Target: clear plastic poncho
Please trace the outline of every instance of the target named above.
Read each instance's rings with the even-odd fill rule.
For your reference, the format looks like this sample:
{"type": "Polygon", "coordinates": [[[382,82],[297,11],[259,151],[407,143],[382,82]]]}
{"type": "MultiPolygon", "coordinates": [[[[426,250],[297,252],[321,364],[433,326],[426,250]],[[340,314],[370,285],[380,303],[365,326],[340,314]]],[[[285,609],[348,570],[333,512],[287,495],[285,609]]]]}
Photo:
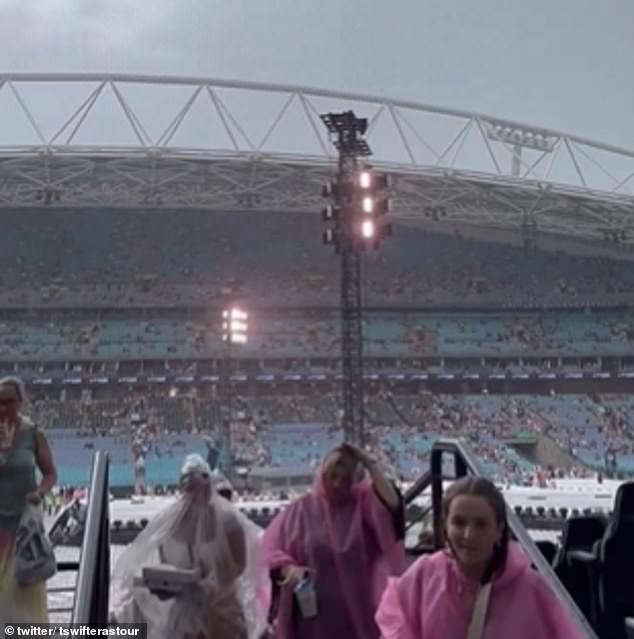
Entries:
{"type": "Polygon", "coordinates": [[[266,629],[270,596],[268,575],[258,564],[260,529],[212,489],[210,467],[199,455],[191,455],[186,458],[180,477],[181,496],[154,518],[121,555],[114,568],[111,592],[111,616],[119,623],[147,623],[147,636],[156,639],[259,639],[266,629]],[[143,568],[164,565],[195,571],[195,581],[176,594],[154,593],[140,580],[143,568]]]}

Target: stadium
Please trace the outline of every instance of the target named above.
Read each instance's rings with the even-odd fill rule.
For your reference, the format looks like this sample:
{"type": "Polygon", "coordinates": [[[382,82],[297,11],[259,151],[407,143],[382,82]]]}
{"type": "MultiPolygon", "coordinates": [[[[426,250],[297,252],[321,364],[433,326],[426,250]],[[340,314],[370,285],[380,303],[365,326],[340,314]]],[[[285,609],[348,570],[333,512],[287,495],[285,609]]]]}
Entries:
{"type": "Polygon", "coordinates": [[[323,240],[322,187],[337,171],[337,157],[319,117],[325,112],[353,110],[367,119],[372,168],[389,175],[392,235],[362,258],[364,414],[367,446],[405,490],[411,525],[430,525],[436,485],[444,479],[436,456],[456,455],[456,468],[486,474],[502,487],[517,516],[515,535],[541,555],[532,557],[575,609],[590,636],[620,639],[613,629],[634,614],[623,593],[631,591],[631,563],[613,549],[631,537],[632,506],[630,478],[634,475],[634,308],[634,194],[634,152],[569,134],[489,116],[385,98],[296,87],[172,77],[16,74],[0,76],[0,280],[0,375],[23,378],[30,393],[29,413],[51,442],[64,494],[90,491],[88,518],[114,494],[119,505],[111,508],[112,529],[139,529],[152,512],[120,507],[133,494],[164,494],[173,489],[185,453],[200,452],[229,475],[246,511],[261,523],[309,485],[323,455],[342,440],[342,354],[339,259],[323,240]],[[595,549],[603,571],[600,585],[586,585],[584,565],[571,565],[573,553],[595,549]],[[246,335],[228,348],[222,314],[240,309],[246,335]],[[99,485],[95,451],[106,453],[108,472],[99,485]]]}

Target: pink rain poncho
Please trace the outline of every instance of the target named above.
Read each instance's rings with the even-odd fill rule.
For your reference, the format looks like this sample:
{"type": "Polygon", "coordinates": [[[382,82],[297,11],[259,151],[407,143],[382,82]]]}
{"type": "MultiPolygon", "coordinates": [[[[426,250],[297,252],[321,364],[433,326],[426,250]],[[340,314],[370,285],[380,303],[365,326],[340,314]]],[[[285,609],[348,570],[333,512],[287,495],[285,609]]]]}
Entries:
{"type": "Polygon", "coordinates": [[[398,513],[393,513],[383,504],[369,481],[363,480],[353,485],[350,494],[337,501],[327,499],[323,481],[323,469],[319,470],[313,491],[291,503],[266,529],[262,542],[263,561],[275,575],[276,570],[291,564],[310,568],[317,599],[318,615],[307,620],[301,616],[291,589],[283,587],[280,592],[276,628],[276,639],[378,639],[379,632],[374,619],[374,614],[388,577],[401,574],[404,568],[404,553],[398,521],[398,513]]]}
{"type": "MultiPolygon", "coordinates": [[[[421,558],[399,579],[390,579],[375,618],[385,639],[465,639],[477,588],[465,580],[449,552],[441,551],[421,558]]],[[[529,560],[518,544],[510,542],[505,569],[493,582],[488,611],[482,639],[582,639],[583,635],[578,631],[564,608],[541,576],[531,568],[529,560]]]]}

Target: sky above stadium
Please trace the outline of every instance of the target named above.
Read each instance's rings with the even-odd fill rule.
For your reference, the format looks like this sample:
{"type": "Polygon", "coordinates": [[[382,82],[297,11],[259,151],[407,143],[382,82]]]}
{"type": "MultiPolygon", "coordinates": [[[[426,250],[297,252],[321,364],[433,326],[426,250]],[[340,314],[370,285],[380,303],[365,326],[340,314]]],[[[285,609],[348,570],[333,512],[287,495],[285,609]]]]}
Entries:
{"type": "Polygon", "coordinates": [[[373,0],[0,0],[0,72],[111,72],[199,76],[291,84],[382,95],[479,112],[553,128],[634,149],[634,4],[627,0],[373,0]]]}

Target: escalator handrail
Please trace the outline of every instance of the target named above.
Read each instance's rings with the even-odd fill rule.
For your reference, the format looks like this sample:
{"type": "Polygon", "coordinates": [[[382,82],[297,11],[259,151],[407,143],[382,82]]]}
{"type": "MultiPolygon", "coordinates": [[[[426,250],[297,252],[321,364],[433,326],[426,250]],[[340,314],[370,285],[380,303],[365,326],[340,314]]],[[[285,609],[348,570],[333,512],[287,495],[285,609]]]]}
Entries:
{"type": "Polygon", "coordinates": [[[101,555],[99,545],[105,541],[102,535],[103,525],[108,525],[109,515],[108,511],[109,505],[108,470],[109,462],[107,454],[102,451],[97,451],[93,457],[88,503],[76,585],[76,593],[72,616],[72,623],[90,625],[93,614],[93,594],[98,586],[99,572],[98,562],[101,555]]]}
{"type": "Polygon", "coordinates": [[[419,479],[413,484],[409,488],[405,493],[403,497],[405,505],[408,505],[428,488],[431,483],[431,470],[427,469],[419,479]]]}
{"type": "MultiPolygon", "coordinates": [[[[507,519],[510,530],[522,547],[537,570],[547,581],[553,591],[566,608],[570,611],[579,628],[588,639],[597,639],[596,633],[566,589],[563,587],[553,569],[544,557],[512,508],[507,503],[507,519]]],[[[481,464],[471,451],[464,441],[456,439],[441,439],[433,444],[431,455],[432,459],[431,469],[434,467],[433,458],[445,452],[451,453],[469,474],[486,477],[487,475],[481,464]]],[[[450,479],[441,477],[435,478],[430,470],[432,493],[434,479],[440,482],[444,479],[450,479]]],[[[422,487],[418,492],[419,495],[426,487],[422,487]]],[[[435,504],[434,508],[440,508],[440,504],[435,504]]]]}

